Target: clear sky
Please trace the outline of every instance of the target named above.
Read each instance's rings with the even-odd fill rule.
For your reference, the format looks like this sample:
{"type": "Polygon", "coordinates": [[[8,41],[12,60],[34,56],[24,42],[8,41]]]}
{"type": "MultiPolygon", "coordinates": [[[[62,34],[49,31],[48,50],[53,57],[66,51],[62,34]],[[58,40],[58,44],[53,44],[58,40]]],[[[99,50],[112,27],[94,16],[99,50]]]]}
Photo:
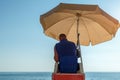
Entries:
{"type": "MultiPolygon", "coordinates": [[[[120,0],[0,0],[0,72],[7,71],[7,72],[12,71],[31,71],[39,72],[42,71],[53,71],[54,65],[53,55],[53,51],[54,45],[57,41],[53,39],[46,36],[43,32],[42,26],[41,25],[39,21],[40,15],[41,15],[50,10],[56,6],[60,3],[67,3],[88,4],[96,4],[100,6],[103,10],[117,19],[120,20],[120,0]]],[[[84,70],[85,72],[92,71],[105,71],[120,72],[120,30],[118,30],[115,37],[111,40],[95,46],[81,46],[82,53],[84,66],[84,70]]]]}

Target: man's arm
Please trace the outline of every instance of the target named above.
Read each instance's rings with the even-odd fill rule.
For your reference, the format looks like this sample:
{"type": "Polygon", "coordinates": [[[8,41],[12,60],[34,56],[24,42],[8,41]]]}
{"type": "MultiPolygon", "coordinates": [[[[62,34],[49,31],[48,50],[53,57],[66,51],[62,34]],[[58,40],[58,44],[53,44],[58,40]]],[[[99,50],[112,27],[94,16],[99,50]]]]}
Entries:
{"type": "Polygon", "coordinates": [[[58,54],[55,48],[54,49],[54,59],[57,63],[59,61],[58,56],[58,54]]]}

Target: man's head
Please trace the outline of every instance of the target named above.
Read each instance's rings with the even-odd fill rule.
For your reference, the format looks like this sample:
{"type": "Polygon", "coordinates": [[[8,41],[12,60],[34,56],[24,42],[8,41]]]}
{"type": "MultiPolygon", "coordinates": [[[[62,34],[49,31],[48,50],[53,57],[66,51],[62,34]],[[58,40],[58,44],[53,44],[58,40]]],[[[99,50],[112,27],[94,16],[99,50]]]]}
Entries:
{"type": "Polygon", "coordinates": [[[66,35],[64,34],[60,34],[59,36],[59,40],[61,40],[66,39],[66,35]]]}

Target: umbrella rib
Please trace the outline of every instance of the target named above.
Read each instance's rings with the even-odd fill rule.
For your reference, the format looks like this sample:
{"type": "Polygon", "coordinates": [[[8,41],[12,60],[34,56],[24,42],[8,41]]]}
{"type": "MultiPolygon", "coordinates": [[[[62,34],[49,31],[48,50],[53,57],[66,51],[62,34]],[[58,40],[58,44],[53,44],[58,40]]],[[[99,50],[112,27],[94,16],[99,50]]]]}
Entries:
{"type": "MultiPolygon", "coordinates": [[[[63,18],[56,22],[51,25],[51,26],[55,25],[60,22],[69,18],[73,17],[75,16],[71,16],[63,18]]],[[[52,27],[50,27],[46,29],[46,31],[50,28],[52,27]]]]}
{"type": "MultiPolygon", "coordinates": [[[[69,34],[70,30],[72,27],[70,27],[68,31],[67,36],[69,34]]],[[[76,20],[74,20],[74,22],[70,25],[73,26],[76,20]]]]}
{"type": "MultiPolygon", "coordinates": [[[[97,23],[99,23],[97,21],[89,17],[85,16],[84,17],[93,21],[97,23]]],[[[107,32],[111,35],[111,34],[108,30],[103,27],[107,32]]],[[[102,26],[104,25],[98,24],[102,26]]],[[[112,32],[112,34],[113,34],[113,33],[112,32]]]]}
{"type": "MultiPolygon", "coordinates": [[[[102,27],[109,35],[113,35],[113,33],[112,34],[106,28],[102,27]]],[[[89,19],[97,23],[99,23],[94,20],[94,19],[84,16],[85,18],[89,19]]],[[[84,20],[82,19],[81,20],[82,20],[85,26],[85,27],[88,27],[85,24],[84,20]]],[[[90,36],[89,37],[90,42],[93,42],[91,41],[90,36]]],[[[89,33],[88,29],[86,28],[88,33],[89,33]]],[[[99,24],[100,26],[103,26],[103,25],[99,24]]],[[[98,36],[100,36],[98,35],[98,36]]],[[[89,34],[88,34],[89,35],[89,34]]]]}
{"type": "Polygon", "coordinates": [[[89,40],[90,43],[91,41],[90,37],[89,32],[85,23],[83,19],[81,18],[80,18],[83,23],[85,26],[86,30],[88,34],[89,40]]]}

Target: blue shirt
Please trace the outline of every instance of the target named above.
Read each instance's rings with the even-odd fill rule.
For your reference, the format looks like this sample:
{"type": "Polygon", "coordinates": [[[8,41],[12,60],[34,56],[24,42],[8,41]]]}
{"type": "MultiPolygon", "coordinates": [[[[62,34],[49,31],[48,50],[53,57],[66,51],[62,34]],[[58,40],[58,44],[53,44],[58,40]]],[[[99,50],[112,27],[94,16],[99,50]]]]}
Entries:
{"type": "Polygon", "coordinates": [[[65,39],[63,40],[62,40],[58,43],[55,45],[55,48],[58,54],[59,62],[60,66],[59,67],[61,72],[66,73],[73,73],[77,71],[77,60],[76,51],[76,47],[74,43],[69,41],[65,39]]]}

